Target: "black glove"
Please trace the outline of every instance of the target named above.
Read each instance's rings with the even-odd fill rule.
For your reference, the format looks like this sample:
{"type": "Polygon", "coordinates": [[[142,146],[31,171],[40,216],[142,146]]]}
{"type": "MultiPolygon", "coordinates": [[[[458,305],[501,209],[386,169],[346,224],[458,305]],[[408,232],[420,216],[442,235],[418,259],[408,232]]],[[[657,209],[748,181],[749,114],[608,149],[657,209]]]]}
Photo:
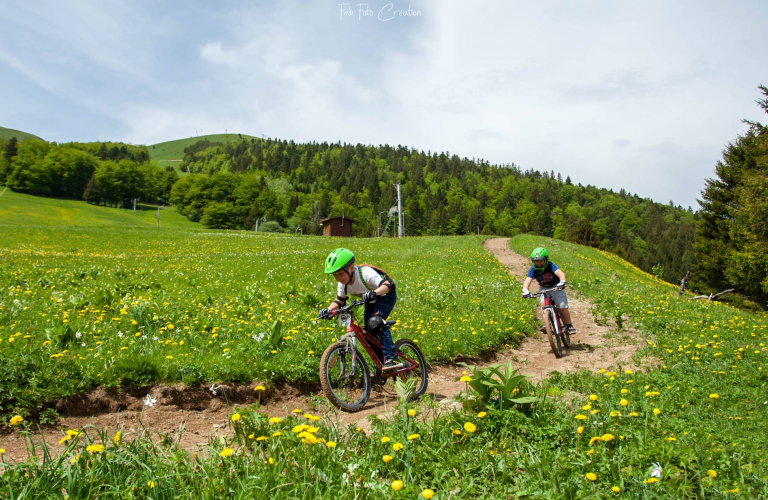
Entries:
{"type": "Polygon", "coordinates": [[[366,302],[367,303],[375,303],[378,299],[378,297],[375,291],[368,291],[362,296],[362,300],[366,302]]]}
{"type": "Polygon", "coordinates": [[[559,290],[564,290],[566,287],[566,283],[564,280],[556,285],[556,289],[559,290]]]}
{"type": "Polygon", "coordinates": [[[332,313],[326,308],[323,309],[319,311],[318,319],[328,319],[332,317],[332,313]]]}

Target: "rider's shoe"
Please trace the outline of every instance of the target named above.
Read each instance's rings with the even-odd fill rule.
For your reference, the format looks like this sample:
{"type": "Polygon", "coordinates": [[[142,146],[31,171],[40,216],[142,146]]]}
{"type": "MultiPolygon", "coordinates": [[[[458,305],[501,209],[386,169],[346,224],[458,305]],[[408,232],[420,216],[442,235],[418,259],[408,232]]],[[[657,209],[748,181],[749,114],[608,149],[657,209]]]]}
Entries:
{"type": "Polygon", "coordinates": [[[402,366],[404,365],[395,359],[390,359],[385,362],[382,368],[382,371],[389,371],[401,368],[404,367],[402,366]]]}
{"type": "Polygon", "coordinates": [[[573,335],[578,333],[574,326],[571,324],[567,325],[565,325],[566,330],[569,335],[573,335]]]}

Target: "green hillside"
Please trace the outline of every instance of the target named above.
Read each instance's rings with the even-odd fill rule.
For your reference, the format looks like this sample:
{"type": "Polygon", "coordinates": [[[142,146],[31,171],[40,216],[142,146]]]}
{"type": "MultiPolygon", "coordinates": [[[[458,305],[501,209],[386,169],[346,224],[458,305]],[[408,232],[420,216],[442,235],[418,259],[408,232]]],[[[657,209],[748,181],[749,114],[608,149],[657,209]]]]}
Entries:
{"type": "Polygon", "coordinates": [[[30,139],[34,139],[43,140],[39,137],[29,133],[7,128],[3,127],[0,127],[0,139],[4,139],[6,140],[15,137],[19,140],[30,139]]]}
{"type": "MultiPolygon", "coordinates": [[[[0,226],[46,227],[102,227],[106,226],[117,227],[155,227],[157,222],[157,210],[149,206],[143,206],[144,210],[133,211],[93,205],[82,201],[48,198],[16,193],[7,188],[0,198],[0,226]]],[[[161,212],[161,227],[185,228],[192,229],[201,227],[198,223],[194,223],[179,215],[173,207],[164,207],[161,212]]]]}
{"type": "Polygon", "coordinates": [[[163,142],[148,146],[150,154],[150,159],[162,167],[169,165],[173,166],[179,174],[187,174],[179,169],[179,165],[184,157],[184,149],[200,140],[205,139],[214,142],[222,142],[224,143],[236,141],[242,138],[253,138],[253,136],[233,133],[234,134],[215,134],[163,142]]]}

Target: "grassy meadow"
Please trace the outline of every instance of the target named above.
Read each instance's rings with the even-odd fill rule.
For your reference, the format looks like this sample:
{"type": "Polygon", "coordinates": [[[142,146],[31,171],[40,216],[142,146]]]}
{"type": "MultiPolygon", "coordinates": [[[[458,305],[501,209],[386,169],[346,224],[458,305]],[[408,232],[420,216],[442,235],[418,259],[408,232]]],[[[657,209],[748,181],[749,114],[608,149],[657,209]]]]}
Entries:
{"type": "Polygon", "coordinates": [[[233,410],[230,421],[234,437],[213,440],[205,454],[183,452],[173,437],[153,441],[148,435],[126,443],[116,436],[76,429],[61,433],[69,448],[62,457],[45,459],[32,423],[47,401],[100,385],[112,387],[158,381],[172,382],[259,381],[266,387],[277,381],[315,381],[319,355],[339,332],[335,324],[315,322],[316,310],[333,296],[333,283],[321,274],[322,258],[340,243],[354,249],[361,261],[379,264],[396,278],[400,300],[392,318],[399,320],[393,336],[415,338],[429,360],[438,361],[511,343],[534,330],[533,301],[524,301],[502,267],[482,249],[480,237],[334,240],[284,235],[140,228],[6,228],[0,270],[4,293],[0,314],[2,413],[6,425],[21,428],[37,446],[38,459],[15,465],[1,464],[0,495],[8,498],[39,497],[64,490],[66,498],[447,498],[768,498],[766,374],[766,316],[745,313],[721,304],[675,298],[675,289],[606,252],[526,234],[512,239],[511,248],[523,254],[543,243],[575,291],[593,301],[595,319],[612,324],[615,336],[630,324],[642,332],[646,342],[635,356],[656,358],[657,368],[635,373],[617,366],[550,377],[536,387],[521,385],[521,392],[539,399],[504,410],[470,395],[459,410],[447,411],[426,400],[402,405],[391,420],[373,419],[373,434],[320,421],[305,408],[263,415],[258,404],[233,410]],[[279,340],[269,335],[276,319],[285,325],[279,340]]]}
{"type": "MultiPolygon", "coordinates": [[[[30,231],[34,233],[41,232],[51,228],[70,230],[77,228],[141,228],[157,228],[157,208],[141,204],[136,211],[91,205],[83,201],[39,197],[15,192],[8,189],[0,197],[0,227],[9,226],[5,232],[5,237],[12,238],[15,230],[30,231]]],[[[173,207],[168,206],[161,209],[160,220],[160,228],[198,229],[202,227],[177,213],[173,207]]],[[[4,188],[0,187],[0,193],[4,188]]]]}
{"type": "MultiPolygon", "coordinates": [[[[460,354],[472,354],[519,339],[535,327],[530,309],[499,298],[509,296],[509,278],[495,259],[482,249],[481,238],[352,239],[345,240],[260,233],[192,230],[135,225],[80,226],[61,224],[5,226],[1,248],[0,279],[7,290],[0,308],[0,353],[7,362],[0,369],[6,390],[0,392],[0,415],[36,417],[58,399],[100,386],[116,389],[159,382],[196,384],[218,382],[317,383],[319,356],[340,332],[334,323],[316,321],[317,312],[335,296],[335,282],[321,272],[324,257],[338,245],[350,246],[362,262],[370,260],[390,271],[398,282],[399,300],[394,316],[400,322],[393,330],[395,337],[407,336],[417,341],[429,360],[445,360],[460,354]]],[[[124,211],[104,209],[113,217],[124,211]]],[[[7,217],[0,213],[0,226],[7,217]]]]}
{"type": "Polygon", "coordinates": [[[200,140],[206,139],[213,142],[219,142],[226,143],[230,141],[236,141],[241,138],[252,138],[249,135],[233,133],[234,134],[215,134],[163,142],[148,146],[151,161],[153,161],[162,167],[173,166],[179,175],[186,175],[186,172],[182,172],[179,168],[181,161],[184,157],[184,149],[194,144],[200,140]]]}
{"type": "Polygon", "coordinates": [[[18,140],[31,139],[35,139],[42,140],[41,138],[32,134],[25,132],[4,127],[0,127],[0,139],[8,140],[15,136],[18,140]]]}

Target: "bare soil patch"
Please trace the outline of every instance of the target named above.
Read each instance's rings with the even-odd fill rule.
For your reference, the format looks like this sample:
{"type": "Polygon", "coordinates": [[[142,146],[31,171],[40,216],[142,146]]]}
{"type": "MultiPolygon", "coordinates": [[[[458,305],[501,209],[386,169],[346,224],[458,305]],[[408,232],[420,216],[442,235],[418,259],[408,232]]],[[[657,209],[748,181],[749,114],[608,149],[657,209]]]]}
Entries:
{"type": "MultiPolygon", "coordinates": [[[[263,411],[272,416],[288,416],[294,408],[320,415],[328,422],[343,426],[355,425],[369,432],[371,415],[383,418],[395,407],[397,401],[391,383],[383,389],[374,388],[370,400],[362,411],[355,413],[337,412],[322,395],[319,386],[295,387],[285,384],[270,387],[265,391],[254,391],[255,384],[218,386],[214,395],[209,387],[186,387],[181,384],[170,386],[160,385],[128,392],[114,392],[101,389],[61,402],[56,407],[63,416],[59,425],[42,429],[43,437],[53,453],[64,451],[65,446],[57,444],[63,433],[62,429],[86,429],[89,435],[96,436],[97,430],[105,430],[111,436],[122,424],[124,440],[130,440],[144,430],[157,437],[175,437],[182,448],[192,451],[205,447],[211,440],[230,436],[228,419],[234,407],[261,402],[263,411]],[[145,405],[146,395],[157,400],[152,407],[145,405]]],[[[595,324],[590,311],[591,304],[570,290],[568,296],[574,325],[579,333],[573,337],[571,349],[561,358],[555,358],[547,341],[541,333],[525,339],[518,347],[507,349],[474,359],[467,359],[468,363],[483,366],[510,361],[524,373],[539,381],[552,371],[566,372],[614,367],[638,369],[631,360],[642,338],[638,331],[627,329],[617,332],[609,326],[595,324]]],[[[464,384],[456,380],[462,375],[463,367],[454,364],[430,367],[427,396],[450,407],[456,405],[454,400],[464,388],[464,384]]],[[[510,272],[514,280],[521,283],[530,265],[529,260],[511,251],[507,238],[487,239],[484,245],[510,272]]],[[[0,434],[0,448],[6,449],[6,460],[13,461],[27,459],[25,440],[19,433],[0,434]]]]}

